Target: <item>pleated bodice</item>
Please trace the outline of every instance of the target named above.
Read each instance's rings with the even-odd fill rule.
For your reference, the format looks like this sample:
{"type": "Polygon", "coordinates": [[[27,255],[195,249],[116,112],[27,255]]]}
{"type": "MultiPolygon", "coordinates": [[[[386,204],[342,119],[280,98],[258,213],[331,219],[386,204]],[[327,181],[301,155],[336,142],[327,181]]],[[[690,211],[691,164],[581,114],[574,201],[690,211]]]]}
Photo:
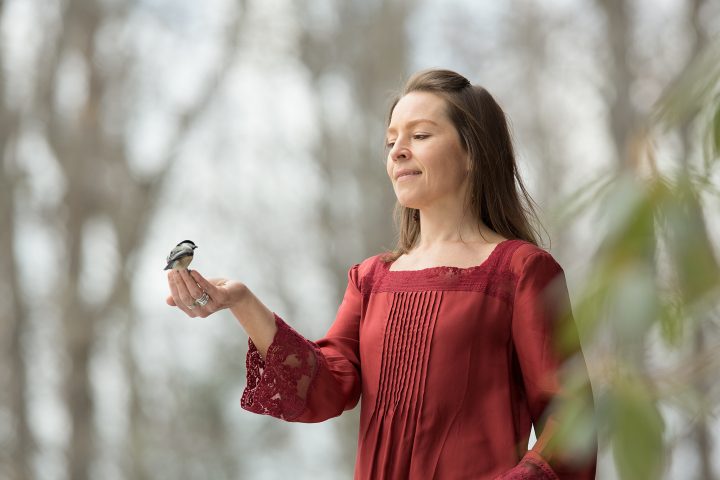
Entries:
{"type": "MultiPolygon", "coordinates": [[[[507,357],[505,347],[510,336],[509,323],[497,321],[511,313],[509,301],[513,285],[505,256],[511,253],[502,247],[495,249],[485,262],[472,268],[436,267],[412,271],[391,271],[389,263],[377,262],[370,266],[360,287],[366,302],[365,321],[360,325],[363,386],[360,443],[363,447],[359,453],[357,464],[359,478],[405,478],[411,472],[435,472],[447,456],[446,448],[460,448],[453,441],[458,436],[450,434],[451,430],[460,431],[464,426],[455,423],[459,418],[478,417],[480,404],[475,385],[467,385],[469,376],[482,381],[484,356],[493,351],[492,338],[498,335],[502,338],[495,354],[507,357]],[[505,325],[494,333],[490,322],[481,321],[484,316],[505,325]],[[485,355],[472,353],[484,348],[485,355]],[[505,268],[498,267],[505,259],[505,268]]],[[[466,440],[476,437],[479,448],[485,440],[476,435],[483,429],[476,429],[466,440]]],[[[514,449],[508,452],[508,462],[516,461],[514,449]]],[[[505,361],[505,380],[510,374],[510,365],[505,361]]],[[[504,395],[505,409],[510,407],[509,395],[504,395]]],[[[484,384],[491,388],[494,381],[489,378],[484,384]]]]}

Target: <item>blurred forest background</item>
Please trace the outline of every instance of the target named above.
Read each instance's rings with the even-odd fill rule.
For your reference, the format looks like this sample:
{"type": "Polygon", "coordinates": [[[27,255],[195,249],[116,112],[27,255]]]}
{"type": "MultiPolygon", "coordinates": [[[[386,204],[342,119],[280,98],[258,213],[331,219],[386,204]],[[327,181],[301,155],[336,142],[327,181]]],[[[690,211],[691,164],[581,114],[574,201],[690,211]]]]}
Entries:
{"type": "MultiPolygon", "coordinates": [[[[319,425],[287,424],[240,409],[247,336],[226,311],[205,319],[190,319],[166,304],[165,256],[176,243],[189,237],[199,245],[193,266],[206,276],[227,276],[245,281],[267,304],[309,338],[320,338],[332,322],[351,265],[393,245],[393,192],[384,170],[383,139],[388,99],[410,72],[429,67],[452,68],[491,90],[510,117],[524,177],[538,205],[551,242],[545,244],[565,269],[594,389],[601,450],[598,479],[716,479],[720,473],[720,389],[716,380],[720,362],[718,246],[720,242],[720,96],[720,3],[715,0],[557,0],[553,1],[391,0],[0,0],[0,463],[1,479],[351,479],[356,443],[358,411],[319,425]]],[[[567,438],[581,446],[591,429],[581,404],[564,409],[573,422],[567,438]]]]}

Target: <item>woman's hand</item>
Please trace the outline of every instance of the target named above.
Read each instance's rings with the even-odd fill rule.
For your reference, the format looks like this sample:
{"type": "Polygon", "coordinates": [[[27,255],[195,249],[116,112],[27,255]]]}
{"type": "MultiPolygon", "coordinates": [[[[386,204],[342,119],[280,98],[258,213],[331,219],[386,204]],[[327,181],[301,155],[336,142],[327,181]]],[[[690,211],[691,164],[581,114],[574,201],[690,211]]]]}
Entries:
{"type": "Polygon", "coordinates": [[[231,307],[241,300],[243,294],[246,290],[246,286],[242,283],[221,278],[206,279],[195,270],[191,271],[183,270],[171,270],[168,274],[168,281],[171,294],[166,300],[167,304],[171,306],[176,306],[191,317],[199,317],[204,318],[219,310],[231,307]],[[209,298],[207,303],[203,306],[197,304],[196,300],[201,298],[205,292],[209,298]]]}
{"type": "Polygon", "coordinates": [[[171,294],[166,301],[169,306],[176,306],[191,317],[199,317],[204,318],[217,311],[228,308],[240,323],[254,343],[263,358],[272,342],[277,330],[275,316],[243,283],[220,278],[206,279],[196,271],[180,270],[173,270],[168,273],[168,280],[171,294]],[[201,299],[206,292],[209,300],[205,305],[199,305],[196,300],[201,299]]]}

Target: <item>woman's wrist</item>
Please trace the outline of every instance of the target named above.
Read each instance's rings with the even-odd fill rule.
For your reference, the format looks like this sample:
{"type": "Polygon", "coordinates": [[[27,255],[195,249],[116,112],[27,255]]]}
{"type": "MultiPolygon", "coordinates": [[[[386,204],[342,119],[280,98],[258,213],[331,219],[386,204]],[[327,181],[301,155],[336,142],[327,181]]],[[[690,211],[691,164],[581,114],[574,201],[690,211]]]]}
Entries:
{"type": "Polygon", "coordinates": [[[274,313],[265,306],[253,293],[248,287],[243,284],[237,288],[229,308],[234,317],[235,317],[252,340],[258,350],[264,358],[266,353],[274,338],[277,328],[274,313]]]}
{"type": "Polygon", "coordinates": [[[257,316],[258,311],[262,311],[264,306],[254,294],[245,284],[239,284],[234,290],[231,296],[230,301],[229,309],[240,323],[244,326],[246,322],[257,316]]]}
{"type": "Polygon", "coordinates": [[[231,293],[230,298],[229,304],[226,306],[231,310],[236,309],[241,310],[243,309],[243,305],[246,304],[251,293],[248,287],[243,283],[238,283],[231,293]]]}

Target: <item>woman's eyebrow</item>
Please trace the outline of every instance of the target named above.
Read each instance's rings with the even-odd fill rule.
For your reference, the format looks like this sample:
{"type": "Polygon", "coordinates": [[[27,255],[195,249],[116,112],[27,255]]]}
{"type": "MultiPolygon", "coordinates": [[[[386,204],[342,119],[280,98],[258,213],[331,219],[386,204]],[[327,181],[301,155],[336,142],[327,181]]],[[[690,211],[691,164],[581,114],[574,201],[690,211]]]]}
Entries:
{"type": "MultiPolygon", "coordinates": [[[[429,119],[422,118],[418,119],[412,120],[406,123],[406,127],[408,127],[408,128],[420,123],[429,123],[435,125],[439,125],[434,121],[429,119]]],[[[388,134],[389,132],[393,132],[396,130],[394,127],[390,126],[387,130],[388,134]]]]}

